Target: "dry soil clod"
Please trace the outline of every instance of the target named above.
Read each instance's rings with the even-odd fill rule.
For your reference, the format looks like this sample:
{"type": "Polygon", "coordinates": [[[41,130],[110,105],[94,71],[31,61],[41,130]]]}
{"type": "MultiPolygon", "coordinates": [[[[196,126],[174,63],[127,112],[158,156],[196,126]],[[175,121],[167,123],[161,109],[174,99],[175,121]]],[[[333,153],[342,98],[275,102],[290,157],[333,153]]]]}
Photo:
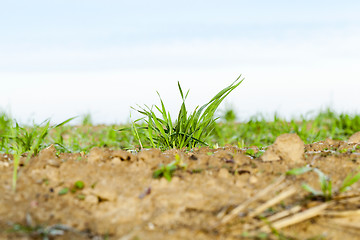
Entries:
{"type": "Polygon", "coordinates": [[[360,131],[355,133],[351,136],[350,137],[348,141],[348,143],[353,143],[360,144],[360,131]]]}
{"type": "Polygon", "coordinates": [[[103,149],[96,147],[95,147],[91,149],[87,160],[88,160],[89,163],[95,163],[100,162],[107,158],[108,157],[105,153],[103,149]]]}
{"type": "Polygon", "coordinates": [[[287,161],[293,163],[298,163],[303,161],[304,159],[304,150],[305,146],[303,142],[297,134],[282,134],[276,139],[273,145],[269,146],[264,155],[260,158],[264,161],[275,161],[282,160],[287,161]]]}
{"type": "Polygon", "coordinates": [[[56,156],[56,150],[54,146],[55,145],[50,145],[50,146],[40,151],[39,155],[36,161],[33,162],[31,167],[34,168],[34,167],[39,168],[45,168],[46,166],[50,166],[58,168],[61,164],[61,160],[56,156]]]}

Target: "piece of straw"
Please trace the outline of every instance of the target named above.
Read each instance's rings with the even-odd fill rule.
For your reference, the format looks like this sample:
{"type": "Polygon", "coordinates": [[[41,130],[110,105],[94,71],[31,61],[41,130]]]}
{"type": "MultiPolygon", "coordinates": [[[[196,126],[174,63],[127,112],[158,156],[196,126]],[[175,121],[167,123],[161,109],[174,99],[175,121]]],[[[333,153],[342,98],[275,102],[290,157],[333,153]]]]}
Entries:
{"type": "MultiPolygon", "coordinates": [[[[306,220],[310,219],[319,215],[329,206],[332,204],[328,202],[319,205],[315,207],[310,208],[304,211],[286,218],[281,219],[277,221],[271,223],[271,226],[276,229],[280,229],[288,226],[293,225],[306,220]]],[[[269,232],[270,231],[269,226],[265,226],[260,229],[267,232],[269,232]]]]}
{"type": "Polygon", "coordinates": [[[294,187],[289,187],[288,189],[282,192],[278,195],[272,199],[257,207],[254,211],[249,214],[249,217],[254,217],[261,213],[272,206],[291,196],[297,192],[297,189],[294,187]]]}
{"type": "Polygon", "coordinates": [[[229,214],[224,216],[221,221],[220,223],[223,224],[225,224],[232,220],[235,217],[248,206],[248,205],[262,197],[266,195],[270,192],[274,190],[279,185],[284,181],[285,177],[284,175],[281,175],[274,183],[265,188],[259,192],[253,197],[247,200],[232,210],[229,214]]]}

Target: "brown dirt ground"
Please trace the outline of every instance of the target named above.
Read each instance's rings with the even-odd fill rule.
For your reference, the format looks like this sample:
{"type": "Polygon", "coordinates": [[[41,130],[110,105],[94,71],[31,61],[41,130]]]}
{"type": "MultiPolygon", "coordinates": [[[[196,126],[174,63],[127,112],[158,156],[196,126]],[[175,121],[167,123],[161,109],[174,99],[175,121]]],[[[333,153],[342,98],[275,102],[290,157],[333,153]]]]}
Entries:
{"type": "Polygon", "coordinates": [[[245,155],[246,150],[231,146],[217,149],[201,148],[190,151],[172,150],[162,152],[156,149],[144,150],[136,154],[120,150],[93,148],[88,156],[78,153],[57,155],[53,146],[45,149],[36,157],[30,158],[28,165],[21,164],[16,192],[12,192],[12,156],[0,154],[0,239],[41,239],[37,233],[28,234],[7,231],[15,224],[51,226],[55,224],[61,224],[71,227],[71,230],[50,239],[244,239],[246,234],[254,239],[267,232],[266,239],[279,239],[275,233],[271,233],[264,217],[287,239],[356,239],[360,234],[360,183],[356,183],[349,191],[324,204],[320,199],[310,199],[305,196],[309,194],[300,187],[304,181],[319,190],[318,176],[312,171],[296,177],[283,175],[288,170],[308,164],[321,170],[332,179],[335,190],[347,175],[359,171],[360,159],[360,144],[329,140],[306,145],[303,160],[293,162],[282,159],[275,161],[265,161],[245,155]],[[167,164],[175,160],[175,154],[179,154],[182,161],[187,164],[187,168],[176,170],[171,182],[163,178],[157,179],[152,178],[153,172],[160,163],[167,164]],[[62,195],[57,194],[65,187],[72,188],[75,182],[80,180],[85,183],[85,188],[62,195]],[[284,214],[282,223],[275,220],[277,214],[284,214]],[[312,216],[305,216],[309,208],[312,216]]]}

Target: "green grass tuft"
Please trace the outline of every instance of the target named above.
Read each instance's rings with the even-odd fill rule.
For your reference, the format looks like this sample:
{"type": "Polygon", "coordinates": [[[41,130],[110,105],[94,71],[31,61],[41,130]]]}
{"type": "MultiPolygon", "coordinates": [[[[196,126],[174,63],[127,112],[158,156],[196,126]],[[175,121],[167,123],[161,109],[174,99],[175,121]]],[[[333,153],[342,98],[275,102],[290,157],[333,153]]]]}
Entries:
{"type": "MultiPolygon", "coordinates": [[[[6,122],[6,128],[3,134],[0,135],[1,144],[0,145],[2,151],[13,154],[13,176],[12,187],[15,192],[16,188],[16,185],[18,168],[21,155],[28,152],[28,160],[31,156],[39,154],[40,150],[48,146],[45,141],[46,136],[48,135],[50,130],[60,127],[69,122],[75,118],[70,118],[59,124],[55,126],[50,126],[50,120],[45,121],[39,125],[35,125],[35,123],[33,127],[24,127],[20,126],[18,122],[14,121],[9,118],[8,122],[6,122]]],[[[4,125],[4,120],[0,122],[4,125]]]]}
{"type": "Polygon", "coordinates": [[[217,94],[207,103],[200,107],[198,106],[193,112],[189,114],[185,103],[189,90],[184,94],[179,82],[177,83],[182,100],[182,104],[177,119],[173,122],[169,112],[167,111],[159,93],[158,93],[161,105],[160,107],[155,105],[151,108],[146,105],[136,110],[145,117],[134,121],[131,128],[123,128],[118,131],[130,130],[139,141],[141,147],[143,147],[139,133],[141,129],[145,135],[149,146],[154,148],[167,149],[175,148],[180,149],[185,148],[190,149],[202,145],[208,145],[206,142],[206,138],[211,134],[216,124],[215,112],[221,103],[228,95],[231,92],[240,85],[243,80],[240,75],[232,84],[222,90],[217,94]],[[146,121],[146,126],[142,127],[136,126],[136,123],[141,120],[146,121]],[[158,117],[153,109],[155,107],[161,117],[158,117]]]}

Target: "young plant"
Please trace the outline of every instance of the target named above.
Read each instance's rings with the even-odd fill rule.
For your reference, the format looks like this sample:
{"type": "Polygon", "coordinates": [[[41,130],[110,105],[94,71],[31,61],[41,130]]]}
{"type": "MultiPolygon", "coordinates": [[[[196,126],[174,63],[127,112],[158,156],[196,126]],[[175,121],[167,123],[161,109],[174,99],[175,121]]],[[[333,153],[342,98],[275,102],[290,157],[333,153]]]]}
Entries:
{"type": "Polygon", "coordinates": [[[293,169],[286,172],[287,175],[300,175],[302,174],[310,171],[314,171],[319,176],[319,180],[321,188],[321,191],[318,191],[313,188],[307,184],[303,182],[302,186],[306,191],[310,192],[313,196],[322,198],[326,201],[333,199],[333,195],[336,194],[340,194],[350,189],[350,186],[360,180],[360,172],[354,175],[350,174],[348,174],[337,191],[334,191],[332,187],[332,183],[331,179],[322,172],[319,169],[305,166],[305,167],[293,169]]]}
{"type": "Polygon", "coordinates": [[[302,186],[306,191],[310,192],[313,196],[320,197],[327,201],[332,199],[332,183],[331,179],[318,169],[317,168],[307,167],[308,166],[300,168],[290,170],[285,174],[290,175],[298,175],[311,171],[313,171],[317,173],[319,177],[320,187],[321,185],[321,191],[318,191],[313,188],[309,185],[305,183],[302,184],[302,186]]]}
{"type": "Polygon", "coordinates": [[[183,163],[179,155],[177,154],[176,153],[175,158],[176,160],[166,165],[160,164],[158,169],[153,172],[153,178],[159,178],[163,177],[169,181],[171,181],[173,173],[178,167],[186,169],[186,164],[183,163]]]}
{"type": "Polygon", "coordinates": [[[340,187],[338,191],[340,192],[338,193],[342,193],[350,189],[351,185],[352,185],[358,181],[360,180],[360,172],[356,174],[354,174],[354,175],[350,173],[351,174],[348,174],[340,187]]]}
{"type": "Polygon", "coordinates": [[[137,109],[132,108],[145,116],[143,118],[137,119],[133,124],[131,128],[123,128],[118,131],[131,130],[140,143],[139,130],[143,130],[151,147],[165,149],[177,148],[179,149],[186,148],[190,149],[199,145],[208,145],[204,142],[214,128],[216,119],[214,116],[215,112],[220,104],[228,94],[242,83],[241,74],[232,84],[222,90],[217,94],[207,103],[200,107],[198,106],[193,112],[189,114],[185,104],[185,101],[188,95],[189,90],[184,94],[179,82],[177,83],[182,100],[182,104],[177,118],[175,122],[173,122],[169,112],[167,111],[159,93],[158,94],[160,100],[161,106],[154,106],[150,108],[146,105],[137,109]],[[144,127],[136,127],[135,122],[144,119],[147,125],[144,127]],[[160,114],[160,118],[155,114],[154,107],[160,114]]]}
{"type": "Polygon", "coordinates": [[[81,124],[84,126],[89,126],[93,125],[92,117],[90,113],[87,113],[83,115],[81,120],[81,124]]]}
{"type": "Polygon", "coordinates": [[[6,134],[8,130],[11,123],[11,120],[5,112],[0,112],[0,135],[2,135],[6,134]]]}
{"type": "MultiPolygon", "coordinates": [[[[20,143],[19,145],[15,140],[13,144],[11,144],[11,148],[13,151],[13,171],[12,184],[12,188],[14,192],[16,189],[17,176],[20,159],[20,157],[24,150],[23,151],[23,147],[20,143]]],[[[17,136],[18,132],[19,129],[17,128],[10,127],[10,132],[11,136],[17,136]]]]}
{"type": "Polygon", "coordinates": [[[59,124],[54,126],[50,126],[50,120],[46,120],[42,123],[38,125],[34,125],[34,126],[30,128],[26,127],[21,127],[15,120],[15,124],[11,124],[10,129],[10,135],[1,136],[10,139],[10,148],[14,148],[15,146],[22,151],[21,154],[29,151],[30,156],[39,154],[40,150],[46,147],[45,143],[45,139],[51,129],[57,128],[69,122],[74,119],[74,117],[66,120],[59,124]]]}
{"type": "Polygon", "coordinates": [[[7,135],[3,135],[0,137],[7,139],[8,144],[9,144],[8,148],[12,151],[13,157],[13,176],[12,187],[15,192],[16,188],[17,175],[20,157],[23,153],[28,152],[28,160],[31,156],[39,154],[40,150],[46,147],[45,142],[45,138],[48,134],[51,129],[59,127],[69,122],[75,118],[70,118],[59,124],[50,128],[50,121],[48,120],[39,125],[35,125],[31,128],[21,127],[15,120],[15,124],[11,121],[7,135]],[[42,125],[45,123],[44,127],[42,125]]]}

